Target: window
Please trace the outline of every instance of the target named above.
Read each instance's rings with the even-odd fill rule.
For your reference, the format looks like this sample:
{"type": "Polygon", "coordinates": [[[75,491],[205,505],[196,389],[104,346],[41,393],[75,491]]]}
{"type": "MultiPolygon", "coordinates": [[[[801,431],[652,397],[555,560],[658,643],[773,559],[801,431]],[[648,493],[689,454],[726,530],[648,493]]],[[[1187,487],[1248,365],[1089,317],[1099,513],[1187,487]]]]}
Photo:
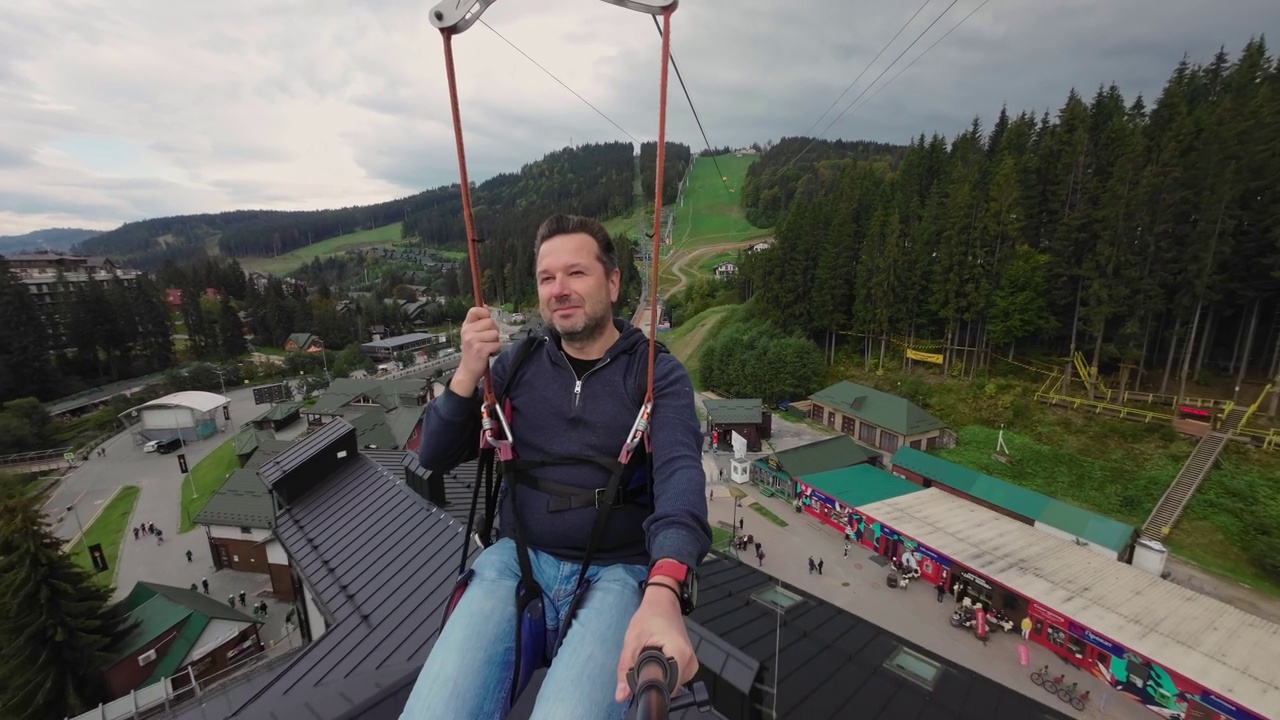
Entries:
{"type": "Polygon", "coordinates": [[[939,436],[933,436],[926,439],[926,449],[931,450],[936,449],[938,446],[939,436]]]}
{"type": "Polygon", "coordinates": [[[922,450],[922,441],[919,439],[910,442],[910,448],[917,450],[922,450]]]}
{"type": "Polygon", "coordinates": [[[895,433],[884,430],[880,431],[880,442],[879,446],[883,451],[892,452],[896,451],[899,445],[899,436],[895,433]]]}
{"type": "Polygon", "coordinates": [[[244,534],[252,534],[252,529],[247,527],[241,527],[239,528],[241,533],[244,534]]]}
{"type": "Polygon", "coordinates": [[[927,689],[932,690],[935,682],[942,672],[941,664],[921,654],[903,647],[898,647],[885,662],[885,666],[910,680],[919,684],[927,689]]]}
{"type": "Polygon", "coordinates": [[[775,611],[784,613],[791,608],[803,602],[803,598],[776,585],[771,585],[751,595],[752,599],[766,606],[775,611]]]}

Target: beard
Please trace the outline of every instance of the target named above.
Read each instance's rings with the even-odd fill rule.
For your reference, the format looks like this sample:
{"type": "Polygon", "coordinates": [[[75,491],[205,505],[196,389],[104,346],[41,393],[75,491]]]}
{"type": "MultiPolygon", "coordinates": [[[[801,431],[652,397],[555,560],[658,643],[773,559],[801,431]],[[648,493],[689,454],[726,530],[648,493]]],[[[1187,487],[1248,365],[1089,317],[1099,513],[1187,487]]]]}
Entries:
{"type": "Polygon", "coordinates": [[[571,342],[580,343],[589,342],[602,336],[612,321],[610,307],[606,304],[603,308],[586,305],[582,306],[580,317],[570,320],[559,320],[555,318],[553,307],[546,320],[562,338],[571,342]]]}

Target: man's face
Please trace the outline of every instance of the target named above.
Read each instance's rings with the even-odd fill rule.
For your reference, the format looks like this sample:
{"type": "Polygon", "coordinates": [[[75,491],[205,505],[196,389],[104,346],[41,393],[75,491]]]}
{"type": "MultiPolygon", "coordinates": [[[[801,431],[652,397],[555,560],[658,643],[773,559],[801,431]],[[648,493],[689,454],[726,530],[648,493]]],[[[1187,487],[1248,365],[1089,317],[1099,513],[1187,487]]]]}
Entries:
{"type": "Polygon", "coordinates": [[[537,252],[536,275],[542,319],[564,338],[573,342],[587,342],[600,336],[612,321],[612,303],[617,300],[619,289],[619,271],[615,270],[607,276],[597,256],[597,244],[594,238],[584,233],[559,235],[543,242],[537,252]]]}

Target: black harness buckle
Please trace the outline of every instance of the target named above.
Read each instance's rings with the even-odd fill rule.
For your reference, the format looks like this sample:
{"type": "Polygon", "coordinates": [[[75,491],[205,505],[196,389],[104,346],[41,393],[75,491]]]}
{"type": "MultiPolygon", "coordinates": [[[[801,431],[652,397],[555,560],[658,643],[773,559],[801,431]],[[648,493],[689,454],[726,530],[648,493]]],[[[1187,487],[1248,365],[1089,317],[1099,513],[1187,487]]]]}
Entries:
{"type": "MultiPolygon", "coordinates": [[[[613,508],[620,508],[625,504],[624,501],[622,488],[618,488],[615,493],[614,502],[609,506],[613,508]]],[[[594,491],[595,495],[595,507],[598,509],[603,507],[603,497],[604,493],[607,488],[599,488],[594,491]]]]}

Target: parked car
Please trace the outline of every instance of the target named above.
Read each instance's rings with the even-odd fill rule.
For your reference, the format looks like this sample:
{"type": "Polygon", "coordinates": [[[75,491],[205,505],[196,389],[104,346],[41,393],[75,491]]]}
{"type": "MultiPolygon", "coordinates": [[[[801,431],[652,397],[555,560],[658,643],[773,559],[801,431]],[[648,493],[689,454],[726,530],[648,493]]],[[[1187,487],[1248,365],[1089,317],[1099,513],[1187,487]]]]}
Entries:
{"type": "Polygon", "coordinates": [[[169,454],[181,448],[183,444],[179,438],[170,438],[170,439],[159,441],[156,450],[159,454],[169,454]]]}
{"type": "Polygon", "coordinates": [[[158,440],[153,440],[146,443],[143,447],[143,451],[146,453],[153,453],[157,452],[158,447],[164,441],[158,440]]]}

